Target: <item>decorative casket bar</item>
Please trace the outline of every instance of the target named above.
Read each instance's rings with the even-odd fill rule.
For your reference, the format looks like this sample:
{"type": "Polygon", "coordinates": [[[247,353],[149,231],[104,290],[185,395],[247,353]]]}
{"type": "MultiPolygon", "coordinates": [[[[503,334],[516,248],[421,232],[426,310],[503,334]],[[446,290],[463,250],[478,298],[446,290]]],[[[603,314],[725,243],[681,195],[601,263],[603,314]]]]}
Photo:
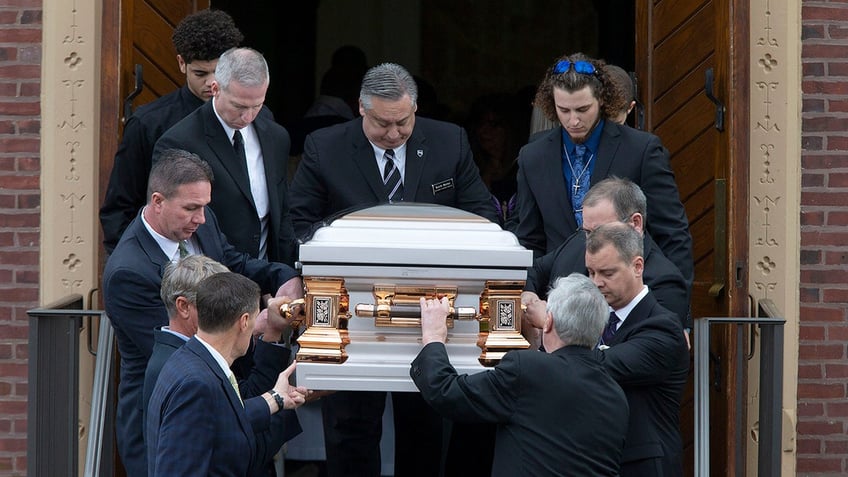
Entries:
{"type": "Polygon", "coordinates": [[[350,213],[317,230],[311,239],[300,246],[300,261],[305,288],[306,329],[299,338],[297,384],[318,390],[416,391],[408,373],[410,364],[421,348],[419,297],[448,297],[451,305],[446,346],[451,362],[459,373],[475,373],[494,365],[508,350],[526,348],[530,345],[521,336],[520,295],[533,252],[522,248],[513,234],[479,216],[445,206],[407,203],[381,205],[350,213]]]}

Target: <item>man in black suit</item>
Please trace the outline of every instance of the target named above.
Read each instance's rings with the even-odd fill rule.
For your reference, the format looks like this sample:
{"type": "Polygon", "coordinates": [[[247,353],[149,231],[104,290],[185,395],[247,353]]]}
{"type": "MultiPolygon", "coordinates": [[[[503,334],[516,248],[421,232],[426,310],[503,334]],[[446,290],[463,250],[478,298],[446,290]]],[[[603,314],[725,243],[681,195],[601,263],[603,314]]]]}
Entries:
{"type": "Polygon", "coordinates": [[[452,419],[496,423],[498,427],[492,476],[532,475],[537,476],[617,476],[629,415],[627,401],[621,389],[597,361],[592,352],[605,325],[609,308],[597,288],[585,275],[574,274],[557,280],[549,295],[542,336],[546,353],[531,350],[513,351],[506,354],[494,369],[470,375],[459,375],[450,363],[444,344],[447,334],[446,319],[449,309],[448,299],[422,301],[422,348],[411,367],[410,374],[425,400],[441,414],[452,419]]]}
{"type": "Polygon", "coordinates": [[[621,223],[613,223],[598,227],[587,237],[586,264],[590,277],[604,296],[612,312],[595,354],[609,374],[622,386],[629,405],[630,415],[626,442],[621,461],[621,477],[653,476],[670,477],[682,476],[682,442],[679,430],[680,402],[687,378],[689,357],[679,318],[659,304],[643,282],[642,238],[631,226],[621,223]]]}
{"type": "MultiPolygon", "coordinates": [[[[359,110],[361,118],[314,132],[306,138],[303,158],[292,182],[290,198],[292,220],[297,236],[305,240],[329,217],[347,209],[381,203],[402,201],[440,204],[467,210],[497,223],[498,215],[476,167],[464,129],[453,124],[416,117],[417,85],[409,72],[397,64],[385,63],[369,69],[364,76],[360,93],[359,110]]],[[[321,399],[329,476],[376,476],[380,474],[380,442],[385,393],[373,392],[339,392],[321,399]]],[[[442,419],[423,402],[417,393],[393,393],[395,427],[395,474],[400,475],[437,475],[440,471],[440,458],[420,459],[420,455],[437,456],[441,454],[442,419]]]]}
{"type": "Polygon", "coordinates": [[[686,216],[669,162],[668,152],[656,136],[605,120],[616,113],[610,109],[617,100],[616,93],[602,62],[579,54],[561,57],[547,72],[538,90],[534,103],[553,121],[558,120],[561,126],[544,133],[521,149],[518,159],[518,223],[516,233],[521,243],[539,256],[554,250],[582,226],[582,200],[590,186],[609,176],[627,177],[640,186],[648,199],[647,223],[649,232],[669,259],[678,265],[690,288],[693,278],[692,243],[686,216]]]}
{"type": "Polygon", "coordinates": [[[206,277],[197,287],[198,330],[194,336],[165,362],[151,396],[146,422],[146,435],[149,446],[148,461],[151,476],[255,476],[263,462],[263,450],[257,443],[257,430],[250,412],[262,412],[267,421],[284,409],[291,410],[304,403],[308,390],[290,386],[288,380],[295,367],[294,363],[280,374],[270,391],[251,398],[242,395],[230,367],[235,359],[245,354],[250,346],[259,309],[260,288],[253,281],[237,273],[225,272],[206,277]]]}
{"type": "Polygon", "coordinates": [[[172,40],[177,53],[177,62],[181,73],[185,74],[185,85],[177,90],[140,107],[128,118],[124,128],[122,140],[115,155],[113,166],[104,200],[100,210],[100,220],[104,236],[103,244],[108,254],[113,251],[124,231],[146,201],[147,180],[151,169],[154,144],[165,131],[209,100],[212,96],[211,86],[218,58],[224,52],[239,45],[243,37],[230,16],[223,11],[206,9],[187,16],[174,29],[172,40]]]}
{"type": "Polygon", "coordinates": [[[212,190],[212,199],[209,205],[219,218],[222,230],[232,245],[239,251],[247,253],[252,257],[293,264],[295,257],[295,244],[289,214],[286,176],[290,145],[289,133],[274,121],[272,113],[263,105],[269,84],[268,66],[260,53],[247,47],[227,50],[219,59],[211,87],[213,98],[171,128],[157,141],[153,154],[155,163],[162,151],[173,148],[182,149],[195,153],[207,161],[214,172],[216,181],[212,190]]]}
{"type": "Polygon", "coordinates": [[[287,265],[259,260],[237,251],[227,242],[212,211],[205,206],[210,202],[212,171],[197,155],[178,150],[170,150],[163,154],[159,162],[151,170],[148,202],[129,226],[107,261],[103,276],[103,289],[105,309],[114,328],[121,358],[116,421],[116,431],[118,447],[129,476],[144,475],[139,459],[144,459],[141,404],[143,380],[147,362],[152,352],[154,327],[168,324],[168,315],[160,296],[162,272],[167,264],[189,254],[203,254],[227,266],[231,271],[242,274],[256,282],[265,293],[296,298],[302,297],[302,284],[297,272],[287,265]]]}
{"type": "MultiPolygon", "coordinates": [[[[627,179],[607,178],[594,185],[585,196],[583,206],[583,227],[552,252],[536,259],[529,270],[522,301],[525,305],[537,299],[544,299],[547,288],[559,277],[574,273],[587,274],[585,259],[586,234],[605,224],[620,222],[627,223],[643,236],[644,264],[643,280],[659,303],[677,315],[684,329],[691,328],[691,317],[689,313],[689,290],[678,268],[665,257],[645,229],[646,197],[635,183],[627,179]]],[[[533,327],[540,328],[543,317],[538,315],[533,327]]]]}

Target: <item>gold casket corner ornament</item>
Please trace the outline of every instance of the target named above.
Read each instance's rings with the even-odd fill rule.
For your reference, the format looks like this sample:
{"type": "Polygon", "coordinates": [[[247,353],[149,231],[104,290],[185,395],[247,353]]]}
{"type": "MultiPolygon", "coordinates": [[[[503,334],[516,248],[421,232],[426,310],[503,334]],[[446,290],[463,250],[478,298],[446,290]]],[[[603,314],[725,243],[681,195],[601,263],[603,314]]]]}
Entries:
{"type": "MultiPolygon", "coordinates": [[[[355,316],[362,318],[374,318],[375,327],[412,328],[421,326],[420,297],[435,298],[448,297],[450,304],[447,326],[452,329],[454,320],[479,320],[479,331],[477,345],[482,351],[478,359],[481,365],[488,367],[495,366],[508,351],[530,348],[530,343],[520,334],[522,325],[520,296],[524,285],[524,281],[489,281],[480,296],[479,314],[473,307],[454,307],[454,300],[457,295],[457,288],[452,286],[398,286],[391,284],[373,284],[374,303],[357,304],[354,308],[355,316]]],[[[344,346],[350,343],[346,322],[351,318],[348,295],[343,278],[331,277],[304,277],[305,298],[281,306],[281,313],[291,319],[293,306],[303,304],[305,308],[305,330],[297,339],[300,348],[297,354],[297,360],[301,361],[342,364],[348,359],[344,346]]]]}

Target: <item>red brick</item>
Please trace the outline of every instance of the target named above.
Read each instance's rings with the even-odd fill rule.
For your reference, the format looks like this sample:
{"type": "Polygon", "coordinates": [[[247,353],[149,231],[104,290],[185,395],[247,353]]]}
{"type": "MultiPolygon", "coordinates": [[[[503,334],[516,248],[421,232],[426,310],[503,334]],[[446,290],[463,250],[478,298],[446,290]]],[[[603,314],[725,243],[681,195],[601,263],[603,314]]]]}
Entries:
{"type": "Polygon", "coordinates": [[[33,97],[40,97],[41,86],[39,82],[21,82],[20,87],[20,97],[24,98],[33,97]]]}
{"type": "MultiPolygon", "coordinates": [[[[818,364],[799,364],[798,369],[798,375],[799,379],[821,379],[823,376],[822,370],[822,366],[818,364]]],[[[804,414],[807,415],[820,416],[822,413],[822,408],[817,408],[816,414],[804,414]]],[[[801,414],[800,409],[801,406],[799,404],[799,415],[801,414]]]]}
{"type": "Polygon", "coordinates": [[[802,156],[802,170],[808,170],[825,169],[829,170],[835,168],[844,167],[848,167],[848,156],[838,155],[806,154],[802,156]]]}
{"type": "MultiPolygon", "coordinates": [[[[808,270],[802,269],[800,275],[800,282],[803,284],[813,284],[848,283],[848,270],[828,269],[830,270],[808,270]]],[[[811,233],[802,232],[802,241],[809,245],[815,243],[821,245],[840,245],[839,236],[844,240],[840,243],[848,243],[848,233],[845,234],[811,233]],[[815,236],[818,240],[812,241],[810,236],[815,236]],[[806,234],[808,240],[803,240],[806,234]]]]}
{"type": "Polygon", "coordinates": [[[22,13],[20,23],[24,25],[31,24],[42,24],[42,12],[39,10],[27,10],[22,13]]]}
{"type": "MultiPolygon", "coordinates": [[[[848,112],[848,101],[844,100],[836,99],[827,99],[827,112],[848,112]]],[[[805,112],[820,112],[813,107],[809,110],[805,110],[805,112]]],[[[814,100],[804,100],[805,109],[808,102],[814,102],[814,100]]],[[[831,138],[829,136],[828,140],[830,145],[831,138]]],[[[829,147],[829,149],[837,149],[834,147],[829,147]]]]}
{"type": "MultiPolygon", "coordinates": [[[[38,227],[40,223],[40,215],[37,213],[28,213],[8,214],[0,213],[0,223],[4,224],[4,227],[10,228],[15,227],[38,227]]],[[[0,254],[0,263],[21,263],[18,261],[8,262],[3,259],[2,254],[0,254]]]]}
{"type": "Polygon", "coordinates": [[[0,194],[0,209],[14,209],[17,201],[17,195],[6,195],[0,194]]]}
{"type": "Polygon", "coordinates": [[[10,138],[4,138],[0,137],[0,147],[5,153],[28,152],[38,151],[40,144],[39,138],[30,138],[18,136],[15,136],[10,138]]]}
{"type": "Polygon", "coordinates": [[[806,383],[799,383],[798,388],[798,395],[799,399],[805,398],[812,399],[845,398],[845,384],[840,383],[832,384],[806,383]]]}
{"type": "Polygon", "coordinates": [[[848,416],[848,403],[844,402],[828,402],[825,407],[826,407],[826,416],[831,418],[836,417],[844,417],[848,416]]]}
{"type": "Polygon", "coordinates": [[[812,458],[798,457],[796,461],[797,464],[796,471],[800,473],[807,472],[835,472],[835,475],[842,475],[842,460],[839,458],[812,458]]]}
{"type": "Polygon", "coordinates": [[[848,303],[848,290],[844,289],[824,289],[822,296],[822,301],[826,303],[848,303]]]}
{"type": "Polygon", "coordinates": [[[17,121],[17,125],[19,133],[24,134],[39,134],[41,129],[41,122],[38,120],[20,120],[22,121],[17,121]]]}
{"type": "MultiPolygon", "coordinates": [[[[28,359],[28,343],[24,342],[16,345],[14,350],[15,358],[18,359],[28,359]]],[[[20,382],[17,387],[18,387],[18,392],[23,395],[26,395],[26,385],[20,382]]]]}
{"type": "Polygon", "coordinates": [[[848,454],[848,440],[826,440],[825,443],[825,452],[830,455],[837,454],[848,454]]]}
{"type": "Polygon", "coordinates": [[[32,270],[15,270],[15,283],[28,284],[38,284],[40,275],[38,271],[32,270]]]}
{"type": "Polygon", "coordinates": [[[848,57],[848,45],[818,44],[810,44],[806,43],[802,45],[802,57],[806,59],[823,58],[844,58],[848,57]]]}
{"type": "MultiPolygon", "coordinates": [[[[825,174],[814,174],[809,172],[802,174],[802,180],[801,185],[806,188],[809,187],[823,187],[825,180],[825,174]]],[[[831,143],[829,140],[828,147],[831,148],[831,143]]]]}
{"type": "Polygon", "coordinates": [[[0,472],[10,472],[14,470],[13,465],[13,458],[5,456],[0,456],[0,472]]]}
{"type": "Polygon", "coordinates": [[[0,401],[0,415],[24,415],[27,411],[27,402],[22,400],[18,401],[13,401],[7,400],[5,401],[0,401]]]}
{"type": "Polygon", "coordinates": [[[31,251],[23,251],[7,252],[5,251],[0,253],[0,264],[27,265],[27,264],[37,263],[39,253],[31,251]]]}
{"type": "MultiPolygon", "coordinates": [[[[0,336],[2,336],[6,339],[28,339],[28,333],[29,331],[27,326],[18,326],[8,325],[0,322],[0,336]]],[[[6,375],[0,374],[1,377],[6,375]]]]}
{"type": "Polygon", "coordinates": [[[820,211],[801,211],[800,224],[803,225],[824,225],[824,212],[820,211]]]}
{"type": "Polygon", "coordinates": [[[4,439],[0,439],[0,452],[21,452],[26,451],[27,445],[27,440],[24,438],[18,438],[8,437],[4,439]]]}
{"type": "Polygon", "coordinates": [[[827,336],[829,340],[834,340],[843,341],[848,340],[848,326],[841,326],[831,325],[827,331],[827,336]]]}
{"type": "Polygon", "coordinates": [[[840,173],[832,172],[828,174],[828,187],[841,188],[848,187],[848,173],[840,173]]]}
{"type": "Polygon", "coordinates": [[[40,159],[37,157],[17,157],[17,167],[19,171],[25,171],[38,172],[40,169],[40,159]]]}
{"type": "Polygon", "coordinates": [[[822,440],[818,439],[806,439],[798,438],[797,443],[796,450],[799,455],[808,454],[816,454],[822,451],[822,440]]]}
{"type": "Polygon", "coordinates": [[[828,307],[801,306],[800,309],[801,322],[839,322],[845,320],[845,310],[840,308],[828,307]]]}
{"type": "Polygon", "coordinates": [[[799,360],[813,359],[815,360],[836,359],[840,359],[844,358],[845,348],[842,344],[801,344],[799,347],[799,360]]]}
{"type": "Polygon", "coordinates": [[[848,226],[848,212],[836,210],[828,211],[827,216],[827,225],[848,226]]]}
{"type": "Polygon", "coordinates": [[[827,23],[834,22],[834,23],[838,20],[844,20],[848,19],[848,10],[843,9],[838,6],[830,7],[815,5],[817,6],[802,5],[802,18],[805,23],[808,23],[814,20],[823,20],[827,23]]]}
{"type": "Polygon", "coordinates": [[[17,116],[34,116],[40,114],[40,103],[36,101],[25,101],[27,102],[19,101],[14,102],[4,101],[0,101],[0,115],[17,116]]]}
{"type": "MultiPolygon", "coordinates": [[[[40,234],[36,233],[24,232],[17,232],[17,242],[19,246],[26,247],[35,247],[39,246],[40,242],[40,234]]],[[[32,262],[37,264],[37,262],[32,262]]]]}
{"type": "Polygon", "coordinates": [[[5,288],[0,288],[0,302],[10,302],[33,301],[37,301],[39,296],[39,291],[37,287],[30,288],[18,287],[9,289],[5,288]]]}
{"type": "Polygon", "coordinates": [[[820,302],[819,289],[815,288],[806,288],[802,287],[800,290],[800,301],[803,303],[816,303],[820,302]]]}
{"type": "Polygon", "coordinates": [[[825,67],[824,63],[820,62],[806,62],[802,64],[802,77],[820,77],[825,76],[825,67]]]}
{"type": "MultiPolygon", "coordinates": [[[[802,151],[821,151],[822,149],[823,140],[822,137],[818,136],[802,135],[802,151]]],[[[803,162],[803,155],[802,160],[803,162]]]]}
{"type": "Polygon", "coordinates": [[[19,174],[15,175],[0,175],[0,188],[20,190],[38,190],[40,181],[38,175],[22,175],[19,174]]]}
{"type": "MultiPolygon", "coordinates": [[[[802,190],[801,199],[801,205],[834,206],[844,206],[844,204],[848,203],[848,192],[806,192],[802,190]]],[[[839,245],[846,243],[847,242],[843,242],[839,245]]]]}
{"type": "MultiPolygon", "coordinates": [[[[828,379],[839,379],[848,377],[848,364],[825,364],[825,377],[828,379]]],[[[845,411],[848,412],[848,403],[844,403],[845,407],[845,411]]],[[[833,414],[828,413],[829,416],[833,414]]]]}
{"type": "Polygon", "coordinates": [[[17,24],[18,12],[13,10],[11,11],[0,11],[0,25],[17,24]]]}
{"type": "Polygon", "coordinates": [[[800,252],[800,263],[804,265],[808,265],[817,264],[821,263],[822,259],[822,252],[819,250],[803,250],[803,248],[800,252]]]}
{"type": "MultiPolygon", "coordinates": [[[[804,99],[802,102],[802,112],[826,112],[826,104],[825,100],[821,99],[804,99]]],[[[827,107],[827,111],[834,111],[827,107]]]]}
{"type": "Polygon", "coordinates": [[[799,331],[799,336],[800,340],[805,341],[805,340],[822,341],[825,339],[825,326],[816,326],[812,325],[802,324],[799,331]]]}
{"type": "MultiPolygon", "coordinates": [[[[829,116],[821,116],[823,117],[805,118],[802,122],[802,131],[807,132],[826,132],[830,131],[837,132],[842,132],[848,129],[848,118],[844,118],[829,116]]],[[[843,95],[848,94],[848,83],[823,83],[816,81],[817,82],[805,82],[805,85],[811,83],[819,89],[829,89],[833,91],[827,91],[828,94],[838,94],[843,95]]],[[[813,85],[805,87],[805,93],[811,93],[806,89],[813,85]]],[[[815,91],[822,94],[825,91],[815,91]]]]}
{"type": "Polygon", "coordinates": [[[798,434],[809,435],[823,435],[844,434],[842,421],[830,420],[826,421],[814,420],[803,420],[798,422],[797,427],[798,434]]]}

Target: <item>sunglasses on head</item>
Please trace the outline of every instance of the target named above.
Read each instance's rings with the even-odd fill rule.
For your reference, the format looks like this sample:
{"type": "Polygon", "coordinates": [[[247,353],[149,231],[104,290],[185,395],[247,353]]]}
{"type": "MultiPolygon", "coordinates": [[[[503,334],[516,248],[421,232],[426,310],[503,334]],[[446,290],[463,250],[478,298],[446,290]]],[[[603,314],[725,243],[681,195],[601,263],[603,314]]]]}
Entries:
{"type": "Polygon", "coordinates": [[[568,60],[560,60],[554,65],[553,72],[556,74],[562,74],[568,72],[573,66],[574,72],[587,75],[594,75],[596,72],[594,65],[587,61],[578,61],[572,62],[568,60]]]}

